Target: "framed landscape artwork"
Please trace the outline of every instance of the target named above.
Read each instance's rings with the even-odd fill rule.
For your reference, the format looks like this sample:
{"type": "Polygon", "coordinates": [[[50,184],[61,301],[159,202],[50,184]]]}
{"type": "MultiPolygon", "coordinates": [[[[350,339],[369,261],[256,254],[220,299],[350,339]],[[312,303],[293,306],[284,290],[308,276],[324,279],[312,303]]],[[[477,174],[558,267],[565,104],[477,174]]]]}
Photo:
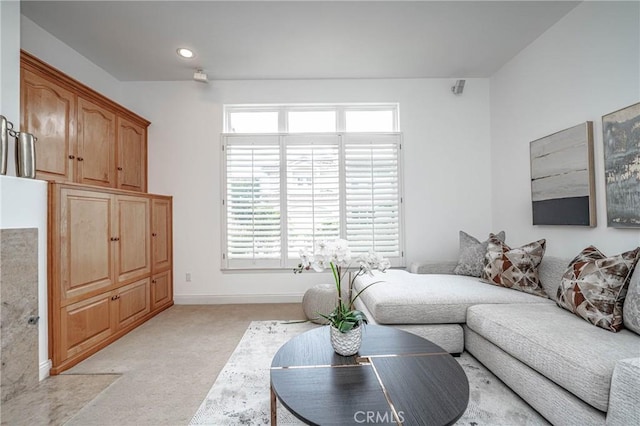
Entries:
{"type": "Polygon", "coordinates": [[[534,141],[530,142],[532,207],[534,225],[557,225],[596,226],[594,161],[593,146],[593,122],[586,122],[581,124],[534,141]]]}
{"type": "Polygon", "coordinates": [[[640,227],[640,102],[625,108],[603,116],[603,137],[605,172],[606,203],[608,227],[640,227]]]}

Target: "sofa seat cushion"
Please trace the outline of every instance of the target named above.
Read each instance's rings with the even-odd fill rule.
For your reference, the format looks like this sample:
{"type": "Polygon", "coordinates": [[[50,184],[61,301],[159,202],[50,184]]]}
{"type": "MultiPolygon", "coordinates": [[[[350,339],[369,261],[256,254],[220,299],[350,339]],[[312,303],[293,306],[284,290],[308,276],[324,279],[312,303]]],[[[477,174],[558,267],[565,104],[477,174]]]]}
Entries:
{"type": "Polygon", "coordinates": [[[611,379],[615,365],[619,360],[636,356],[640,353],[640,336],[625,329],[616,334],[591,325],[575,315],[552,304],[515,304],[513,305],[480,305],[469,308],[467,318],[467,327],[519,360],[597,409],[607,412],[611,379]]]}
{"type": "Polygon", "coordinates": [[[355,289],[360,290],[369,283],[380,281],[363,292],[360,297],[377,323],[384,324],[428,324],[465,323],[467,308],[471,305],[493,303],[535,303],[554,304],[549,299],[481,282],[478,278],[465,276],[440,274],[412,274],[402,270],[389,270],[384,273],[374,272],[373,276],[363,275],[356,280],[355,289]]]}

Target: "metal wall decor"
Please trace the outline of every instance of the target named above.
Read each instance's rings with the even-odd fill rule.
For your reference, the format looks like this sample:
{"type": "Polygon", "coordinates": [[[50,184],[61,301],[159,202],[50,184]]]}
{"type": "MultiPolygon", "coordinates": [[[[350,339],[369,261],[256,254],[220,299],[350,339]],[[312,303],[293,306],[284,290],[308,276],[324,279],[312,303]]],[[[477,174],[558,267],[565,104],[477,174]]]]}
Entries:
{"type": "Polygon", "coordinates": [[[593,135],[593,122],[586,122],[581,124],[534,141],[530,142],[532,207],[534,225],[559,225],[596,226],[595,189],[593,135]]]}
{"type": "Polygon", "coordinates": [[[35,179],[36,175],[36,166],[35,143],[37,139],[33,134],[24,132],[16,132],[15,138],[16,142],[16,176],[26,178],[35,179]]]}
{"type": "Polygon", "coordinates": [[[632,228],[640,228],[640,102],[606,115],[602,117],[603,127],[603,140],[605,171],[607,222],[609,227],[632,228]]]}
{"type": "Polygon", "coordinates": [[[0,175],[6,175],[7,171],[8,145],[9,132],[13,130],[13,124],[4,117],[5,116],[0,115],[0,175]]]}
{"type": "Polygon", "coordinates": [[[16,176],[21,177],[35,179],[36,175],[36,170],[35,143],[37,139],[33,134],[25,132],[20,132],[13,129],[13,123],[7,120],[4,116],[0,115],[0,175],[6,175],[7,171],[8,147],[8,141],[10,136],[15,138],[16,160],[16,176]]]}

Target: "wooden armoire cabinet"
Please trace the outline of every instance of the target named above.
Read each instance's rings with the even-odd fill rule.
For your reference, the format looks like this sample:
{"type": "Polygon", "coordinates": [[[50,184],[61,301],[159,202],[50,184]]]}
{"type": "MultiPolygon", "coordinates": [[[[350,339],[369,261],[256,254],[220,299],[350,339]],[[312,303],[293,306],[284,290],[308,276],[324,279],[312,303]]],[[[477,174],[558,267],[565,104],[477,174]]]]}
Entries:
{"type": "Polygon", "coordinates": [[[147,191],[147,133],[148,121],[24,51],[21,51],[21,130],[34,134],[39,139],[36,143],[36,179],[72,182],[143,192],[147,191]]]}
{"type": "Polygon", "coordinates": [[[172,269],[172,197],[147,194],[147,135],[148,121],[24,51],[21,51],[21,130],[32,133],[38,138],[36,145],[36,178],[49,181],[48,263],[49,353],[52,363],[51,374],[58,374],[94,353],[173,304],[172,269]]]}
{"type": "Polygon", "coordinates": [[[110,343],[159,312],[173,304],[172,277],[172,197],[75,184],[51,182],[49,186],[49,278],[50,354],[53,364],[51,374],[58,374],[110,343]]]}

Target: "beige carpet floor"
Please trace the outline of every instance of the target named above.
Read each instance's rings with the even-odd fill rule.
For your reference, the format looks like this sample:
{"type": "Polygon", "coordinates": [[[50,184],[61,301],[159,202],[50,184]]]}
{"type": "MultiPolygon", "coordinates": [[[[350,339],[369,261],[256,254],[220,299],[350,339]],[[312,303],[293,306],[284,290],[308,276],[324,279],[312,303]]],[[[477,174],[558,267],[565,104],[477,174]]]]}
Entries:
{"type": "Polygon", "coordinates": [[[28,395],[12,400],[2,406],[2,423],[10,425],[106,425],[110,426],[145,425],[186,425],[195,413],[252,320],[289,319],[304,319],[301,304],[257,304],[253,305],[237,305],[175,306],[165,311],[91,357],[59,376],[46,379],[37,389],[28,395]],[[28,415],[39,401],[55,401],[54,408],[39,410],[37,417],[28,415]],[[81,383],[95,382],[93,389],[97,386],[102,389],[94,398],[87,400],[97,391],[86,392],[81,383]],[[108,375],[97,380],[95,375],[108,375]],[[74,375],[76,380],[69,380],[69,375],[74,375]]]}

